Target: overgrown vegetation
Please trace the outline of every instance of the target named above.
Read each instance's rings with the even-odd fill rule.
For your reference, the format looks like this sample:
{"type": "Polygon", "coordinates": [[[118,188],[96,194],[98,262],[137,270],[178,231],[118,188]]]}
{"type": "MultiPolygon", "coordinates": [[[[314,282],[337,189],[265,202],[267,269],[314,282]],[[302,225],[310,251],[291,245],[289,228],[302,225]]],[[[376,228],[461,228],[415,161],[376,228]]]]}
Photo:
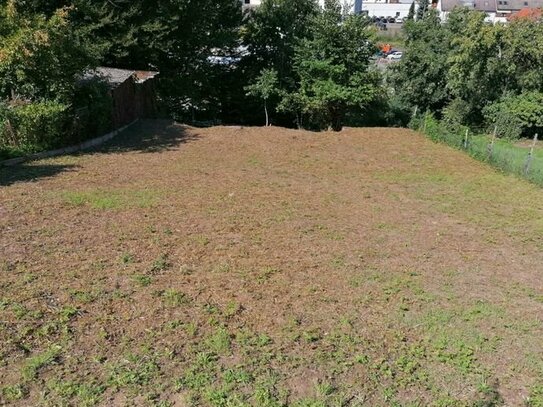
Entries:
{"type": "Polygon", "coordinates": [[[543,97],[543,82],[540,71],[543,66],[543,57],[536,51],[543,43],[543,26],[540,22],[527,19],[518,19],[506,24],[489,24],[485,22],[485,13],[457,7],[449,15],[445,22],[440,21],[435,10],[429,10],[414,21],[405,23],[406,44],[407,48],[402,61],[391,69],[390,80],[394,90],[394,95],[408,112],[431,112],[437,119],[443,119],[447,124],[486,128],[491,132],[496,125],[498,136],[509,138],[528,137],[541,130],[541,101],[543,97]]]}

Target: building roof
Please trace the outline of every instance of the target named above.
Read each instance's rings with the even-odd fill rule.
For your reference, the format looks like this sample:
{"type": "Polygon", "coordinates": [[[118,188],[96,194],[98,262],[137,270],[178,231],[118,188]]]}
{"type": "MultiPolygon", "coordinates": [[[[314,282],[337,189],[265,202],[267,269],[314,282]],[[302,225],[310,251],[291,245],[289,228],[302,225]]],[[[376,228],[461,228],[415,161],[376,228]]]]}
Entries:
{"type": "Polygon", "coordinates": [[[160,72],[152,71],[130,70],[107,67],[99,67],[94,70],[86,72],[83,76],[82,81],[84,82],[96,78],[100,78],[106,81],[111,88],[114,89],[131,78],[134,78],[136,83],[143,83],[156,77],[160,72]]]}
{"type": "Polygon", "coordinates": [[[456,7],[468,7],[468,8],[485,12],[512,13],[526,8],[533,9],[543,8],[543,0],[440,0],[438,5],[442,12],[450,12],[456,7]]]}
{"type": "Polygon", "coordinates": [[[144,71],[138,70],[140,71],[135,71],[135,75],[138,83],[143,83],[148,80],[153,79],[160,73],[156,71],[144,71]]]}
{"type": "Polygon", "coordinates": [[[95,71],[95,76],[99,76],[106,80],[112,87],[116,87],[123,83],[136,74],[136,71],[106,67],[98,67],[95,71]]]}
{"type": "Polygon", "coordinates": [[[497,0],[474,0],[474,6],[473,6],[475,10],[486,12],[496,12],[497,2],[497,0]]]}
{"type": "Polygon", "coordinates": [[[535,21],[541,19],[543,15],[542,9],[538,8],[524,8],[519,11],[515,13],[514,13],[508,17],[509,20],[526,19],[535,21]]]}
{"type": "Polygon", "coordinates": [[[456,7],[467,7],[472,9],[474,6],[473,1],[467,0],[441,0],[440,3],[441,11],[449,12],[451,11],[456,7]]]}

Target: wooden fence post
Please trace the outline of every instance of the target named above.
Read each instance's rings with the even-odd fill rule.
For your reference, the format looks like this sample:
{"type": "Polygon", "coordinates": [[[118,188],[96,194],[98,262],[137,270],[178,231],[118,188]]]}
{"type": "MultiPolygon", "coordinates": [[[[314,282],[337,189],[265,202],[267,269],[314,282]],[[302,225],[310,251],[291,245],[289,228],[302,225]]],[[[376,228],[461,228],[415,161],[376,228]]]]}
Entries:
{"type": "Polygon", "coordinates": [[[469,138],[469,129],[470,128],[466,129],[464,140],[464,149],[468,150],[469,138]]]}
{"type": "Polygon", "coordinates": [[[538,140],[538,134],[536,133],[534,137],[533,142],[528,155],[524,168],[524,175],[527,176],[530,170],[531,164],[533,157],[534,150],[538,140]]]}

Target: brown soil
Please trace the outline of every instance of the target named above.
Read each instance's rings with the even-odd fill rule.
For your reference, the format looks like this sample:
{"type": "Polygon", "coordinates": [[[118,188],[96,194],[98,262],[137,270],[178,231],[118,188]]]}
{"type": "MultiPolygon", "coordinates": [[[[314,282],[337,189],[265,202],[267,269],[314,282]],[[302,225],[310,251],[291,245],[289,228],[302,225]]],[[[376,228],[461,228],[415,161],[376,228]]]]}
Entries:
{"type": "Polygon", "coordinates": [[[316,133],[275,128],[190,128],[158,120],[138,124],[110,145],[97,152],[46,160],[0,171],[0,389],[0,403],[24,405],[295,405],[392,405],[519,405],[543,401],[543,191],[523,181],[502,175],[456,151],[404,129],[346,129],[340,133],[316,133]]]}

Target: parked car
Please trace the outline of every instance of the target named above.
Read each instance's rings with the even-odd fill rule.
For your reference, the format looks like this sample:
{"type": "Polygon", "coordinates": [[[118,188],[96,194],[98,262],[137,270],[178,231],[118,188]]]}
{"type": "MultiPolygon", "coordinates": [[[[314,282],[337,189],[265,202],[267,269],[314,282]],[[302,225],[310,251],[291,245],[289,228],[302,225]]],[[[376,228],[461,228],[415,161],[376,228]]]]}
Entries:
{"type": "Polygon", "coordinates": [[[394,51],[389,54],[388,54],[386,58],[389,60],[399,60],[402,58],[403,54],[401,51],[394,51]]]}
{"type": "Polygon", "coordinates": [[[395,23],[395,18],[393,17],[389,17],[391,16],[387,17],[387,19],[386,19],[388,23],[395,23]]]}
{"type": "Polygon", "coordinates": [[[403,18],[399,18],[401,17],[397,18],[396,19],[396,23],[401,24],[403,24],[404,21],[403,18]]]}

